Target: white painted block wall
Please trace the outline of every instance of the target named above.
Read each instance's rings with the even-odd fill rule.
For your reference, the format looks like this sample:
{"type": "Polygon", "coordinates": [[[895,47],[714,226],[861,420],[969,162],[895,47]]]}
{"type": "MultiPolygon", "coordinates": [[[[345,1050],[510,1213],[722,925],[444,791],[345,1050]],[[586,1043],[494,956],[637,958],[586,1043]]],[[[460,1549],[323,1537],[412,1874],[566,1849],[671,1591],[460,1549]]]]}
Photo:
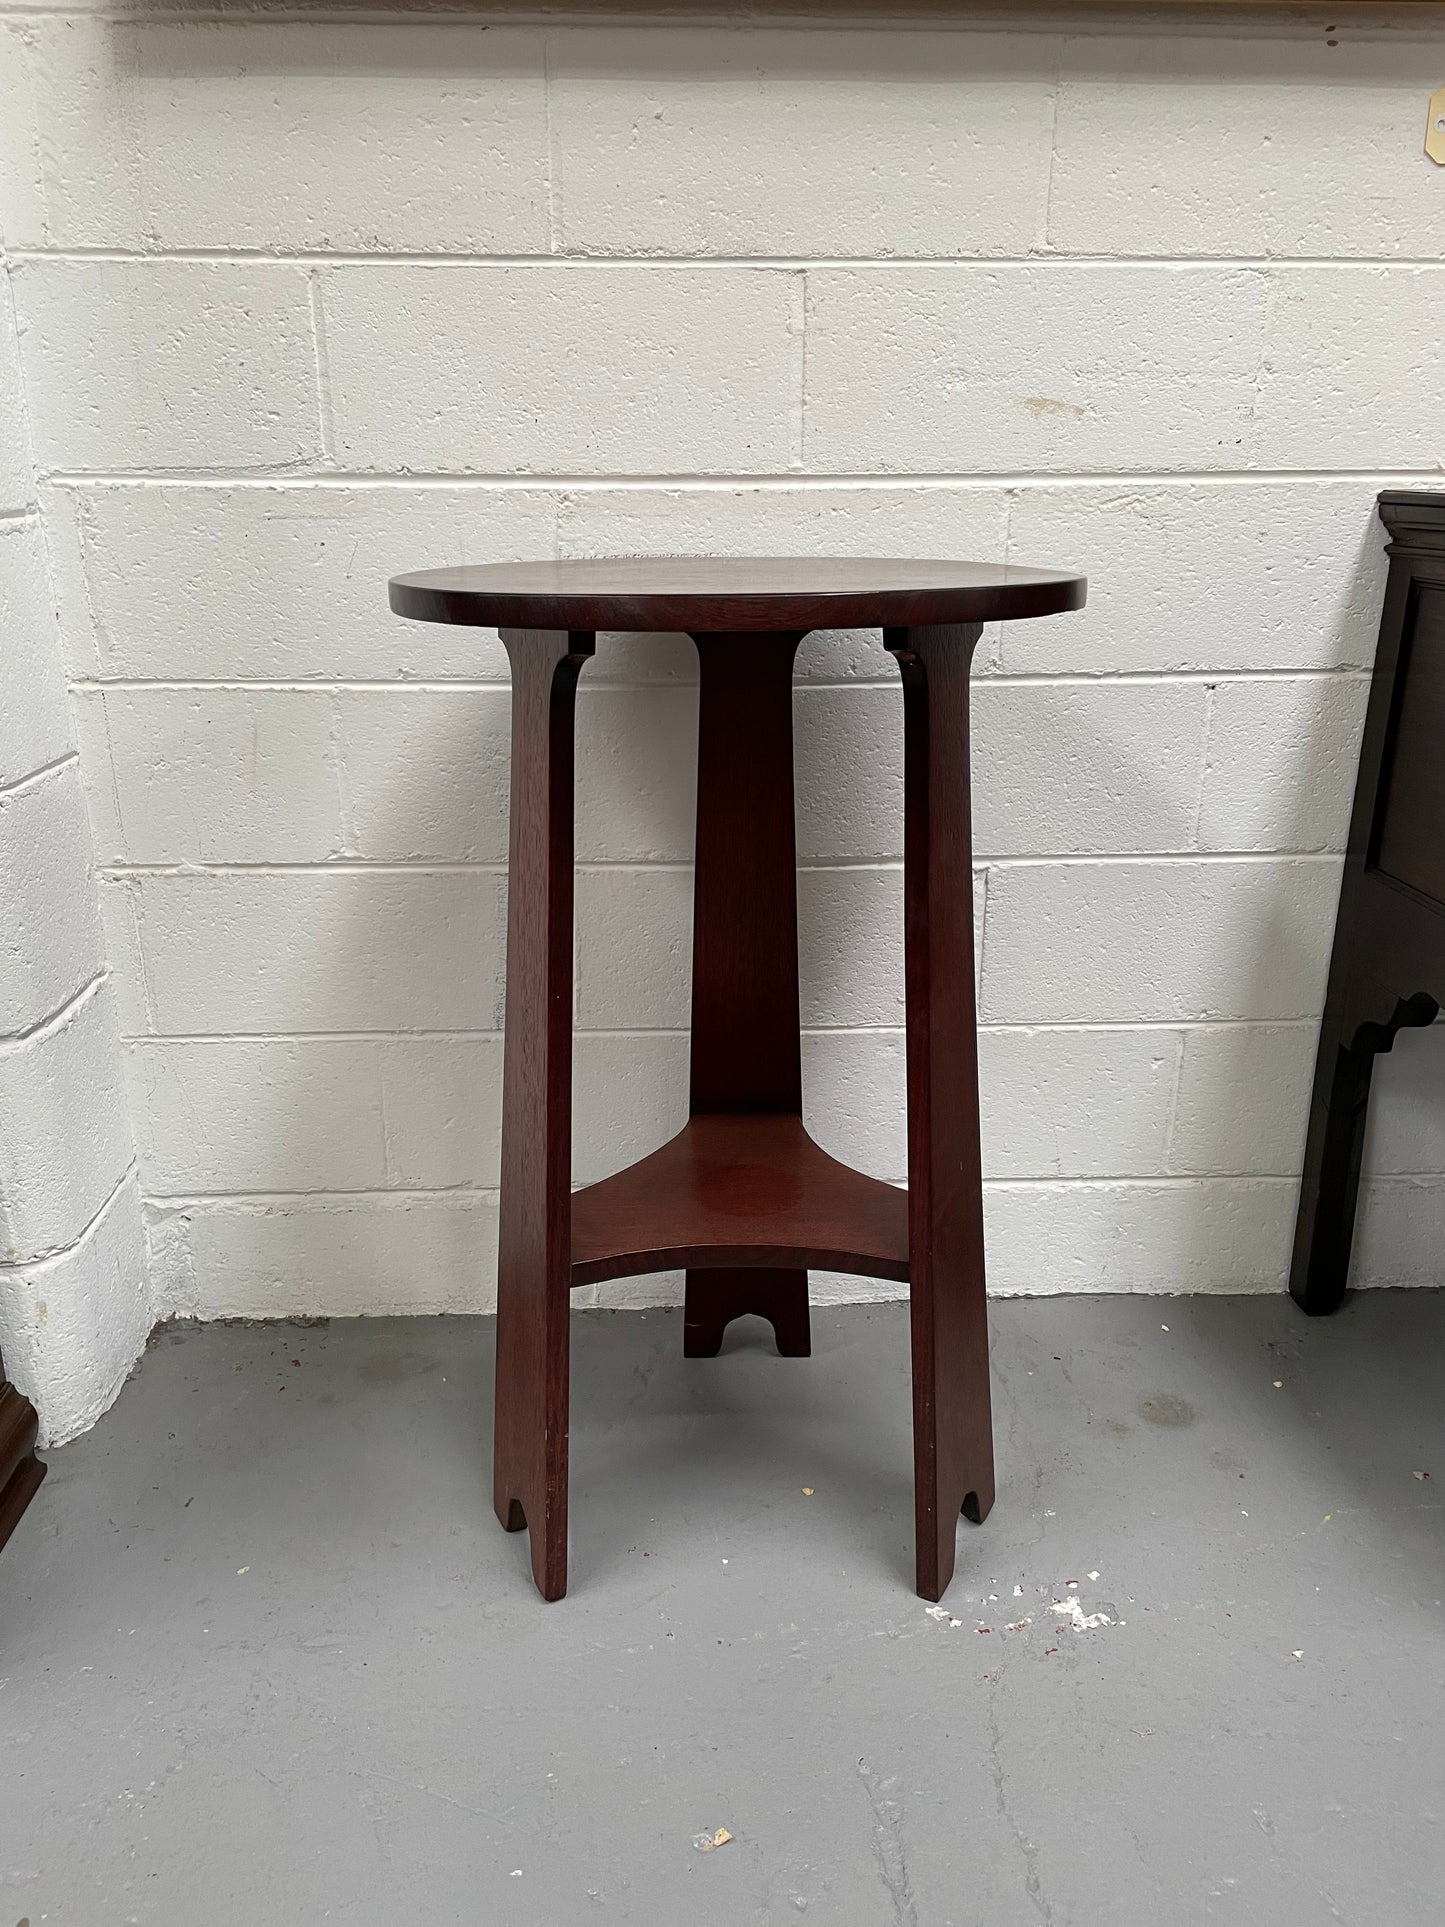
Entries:
{"type": "Polygon", "coordinates": [[[12,309],[6,287],[0,290],[0,1347],[9,1377],[38,1409],[43,1444],[61,1443],[87,1427],[108,1406],[144,1344],[152,1323],[139,1188],[124,1088],[114,994],[102,948],[92,847],[62,665],[45,531],[37,505],[12,309]]]}
{"type": "MultiPolygon", "coordinates": [[[[1445,55],[1411,10],[1357,23],[1136,13],[806,24],[488,22],[472,10],[355,18],[2,9],[0,203],[120,1023],[160,1310],[207,1316],[474,1309],[490,1303],[497,1175],[507,740],[506,668],[495,636],[397,622],[385,609],[388,573],[443,562],[618,552],[964,554],[1086,569],[1088,611],[985,636],[977,683],[977,903],[990,1271],[997,1291],[1282,1289],[1313,1051],[1384,563],[1372,502],[1381,485],[1440,477],[1445,174],[1421,156],[1425,104],[1445,55]]],[[[683,1117],[695,690],[687,643],[604,637],[579,708],[576,1176],[592,1179],[657,1143],[683,1117]]],[[[807,1099],[821,1141],[888,1179],[903,1177],[898,690],[877,638],[835,633],[805,644],[796,701],[807,1099]]],[[[1358,1267],[1368,1282],[1437,1281],[1445,1202],[1445,1051],[1435,1036],[1405,1038],[1381,1071],[1358,1267]]],[[[605,1293],[637,1301],[677,1288],[656,1279],[605,1293]]]]}

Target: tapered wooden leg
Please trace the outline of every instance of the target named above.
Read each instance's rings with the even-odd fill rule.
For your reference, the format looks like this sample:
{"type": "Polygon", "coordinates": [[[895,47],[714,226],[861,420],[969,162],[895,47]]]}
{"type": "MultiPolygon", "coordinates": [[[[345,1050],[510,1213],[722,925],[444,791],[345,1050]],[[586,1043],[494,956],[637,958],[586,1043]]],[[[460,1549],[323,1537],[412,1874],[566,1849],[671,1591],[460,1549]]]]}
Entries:
{"type": "Polygon", "coordinates": [[[570,1189],[573,879],[574,716],[577,678],[595,643],[591,634],[502,630],[512,671],[512,741],[505,1033],[496,1359],[494,1506],[508,1531],[528,1527],[534,1580],[545,1599],[561,1598],[567,1584],[568,1336],[570,1301],[570,1189]]]}
{"type": "Polygon", "coordinates": [[[993,1504],[994,1483],[978,1112],[969,769],[969,673],[977,626],[884,630],[885,642],[902,670],[905,725],[905,914],[910,1278],[914,1425],[917,1592],[938,1601],[953,1577],[958,1516],[980,1522],[993,1504]]]}
{"type": "MultiPolygon", "coordinates": [[[[690,1113],[801,1113],[801,1094],[792,730],[792,665],[801,634],[698,635],[700,694],[690,1100],[690,1113]]],[[[811,1351],[806,1269],[688,1270],[684,1330],[685,1356],[714,1356],[730,1320],[750,1312],[770,1320],[783,1356],[806,1356],[811,1351]]]]}
{"type": "Polygon", "coordinates": [[[1433,1024],[1440,1007],[1427,993],[1392,999],[1380,989],[1359,991],[1345,962],[1333,970],[1317,1056],[1290,1279],[1290,1294],[1310,1316],[1334,1312],[1343,1301],[1347,1286],[1372,1073],[1376,1055],[1391,1050],[1399,1029],[1433,1024]],[[1370,1002],[1381,1015],[1372,1019],[1363,1013],[1370,1002]]]}

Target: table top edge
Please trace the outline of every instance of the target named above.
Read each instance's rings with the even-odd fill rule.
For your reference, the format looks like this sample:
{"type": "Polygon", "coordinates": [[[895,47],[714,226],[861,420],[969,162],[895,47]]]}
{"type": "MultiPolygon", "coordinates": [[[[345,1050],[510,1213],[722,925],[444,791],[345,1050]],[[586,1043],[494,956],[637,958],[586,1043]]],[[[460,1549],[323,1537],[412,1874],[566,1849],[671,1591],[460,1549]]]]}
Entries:
{"type": "Polygon", "coordinates": [[[626,631],[787,627],[959,624],[1069,612],[1085,605],[1088,578],[1079,574],[1014,565],[892,558],[608,558],[597,559],[604,567],[635,563],[640,581],[616,587],[586,577],[588,562],[578,560],[578,585],[569,587],[565,563],[484,564],[401,573],[389,579],[388,598],[393,612],[412,619],[475,625],[626,631]],[[648,560],[661,564],[762,564],[774,569],[792,562],[810,570],[835,559],[850,571],[876,563],[885,580],[875,587],[848,581],[767,587],[693,586],[663,577],[654,586],[645,581],[648,560]],[[948,572],[977,572],[975,581],[947,581],[948,572]],[[541,579],[534,585],[516,579],[533,566],[541,579]],[[929,580],[931,570],[945,579],[929,580]]]}

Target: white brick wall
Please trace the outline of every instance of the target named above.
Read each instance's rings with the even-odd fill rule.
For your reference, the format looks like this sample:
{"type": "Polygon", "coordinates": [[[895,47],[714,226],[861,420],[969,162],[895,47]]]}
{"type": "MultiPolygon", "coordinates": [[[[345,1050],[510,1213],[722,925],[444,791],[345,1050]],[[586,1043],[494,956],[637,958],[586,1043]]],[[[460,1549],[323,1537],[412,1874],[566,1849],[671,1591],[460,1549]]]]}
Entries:
{"type": "Polygon", "coordinates": [[[9,286],[0,286],[0,1343],[7,1374],[37,1408],[44,1443],[61,1442],[87,1427],[110,1402],[150,1332],[151,1314],[138,1183],[122,1079],[115,1000],[104,962],[91,838],[69,716],[44,529],[37,505],[9,286]]]}
{"type": "MultiPolygon", "coordinates": [[[[361,19],[7,10],[0,0],[0,188],[42,509],[0,525],[1,596],[58,603],[161,1306],[204,1314],[467,1308],[489,1302],[497,1167],[508,697],[495,636],[395,621],[384,578],[423,564],[607,552],[969,554],[1086,569],[1086,612],[985,634],[976,693],[977,914],[990,1261],[996,1290],[1280,1288],[1287,1255],[1313,1048],[1384,566],[1372,500],[1382,484],[1439,475],[1445,175],[1419,154],[1439,45],[1408,11],[1324,32],[1316,19],[1052,15],[796,26],[483,22],[440,11],[361,19]]],[[[579,699],[577,1177],[591,1180],[656,1144],[684,1115],[696,659],[683,641],[602,637],[579,699]]],[[[796,699],[806,1101],[821,1141],[884,1178],[903,1176],[899,691],[877,637],[837,633],[804,644],[796,699]]],[[[1407,1036],[1381,1068],[1358,1264],[1371,1280],[1434,1279],[1445,1200],[1445,1043],[1407,1036]]],[[[78,777],[54,666],[41,651],[16,658],[21,703],[0,718],[0,780],[48,769],[0,805],[34,814],[25,847],[81,860],[78,777]]],[[[59,978],[99,967],[93,927],[59,917],[50,951],[0,946],[0,993],[41,1016],[59,978]]]]}

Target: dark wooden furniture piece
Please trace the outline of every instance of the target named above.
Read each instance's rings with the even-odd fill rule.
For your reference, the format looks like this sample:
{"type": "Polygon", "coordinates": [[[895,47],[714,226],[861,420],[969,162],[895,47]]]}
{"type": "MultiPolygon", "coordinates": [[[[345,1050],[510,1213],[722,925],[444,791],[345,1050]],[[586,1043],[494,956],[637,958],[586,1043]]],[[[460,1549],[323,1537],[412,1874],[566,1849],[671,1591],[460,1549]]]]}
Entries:
{"type": "Polygon", "coordinates": [[[511,663],[513,699],[508,940],[493,1502],[507,1529],[530,1528],[533,1577],[549,1600],[566,1588],[569,1289],[618,1276],[685,1268],[684,1352],[715,1355],[728,1321],[747,1312],[767,1317],[785,1356],[809,1352],[808,1266],[906,1281],[911,1293],[918,1591],[937,1600],[952,1577],[958,1514],[981,1521],[994,1498],[977,1104],[968,733],[969,662],[983,622],[1079,608],[1086,585],[1076,576],[951,562],[726,560],[604,561],[448,569],[392,581],[391,608],[410,618],[499,627],[511,663]],[[578,678],[600,631],[687,631],[701,657],[689,1124],[677,1137],[632,1167],[573,1195],[570,1187],[573,882],[573,717],[578,678]],[[791,686],[794,652],[810,629],[878,626],[902,673],[905,717],[905,909],[909,1188],[906,1193],[843,1166],[810,1140],[801,1119],[791,686]]]}
{"type": "Polygon", "coordinates": [[[39,1426],[34,1408],[5,1377],[3,1359],[0,1359],[0,1549],[5,1545],[45,1476],[46,1467],[34,1454],[39,1426]]]}
{"type": "Polygon", "coordinates": [[[1399,1029],[1433,1023],[1445,985],[1445,494],[1389,490],[1379,497],[1379,513],[1391,537],[1384,608],[1368,705],[1315,1073],[1290,1282],[1291,1293],[1308,1314],[1333,1312],[1345,1296],[1373,1063],[1377,1054],[1391,1049],[1399,1029]]]}

